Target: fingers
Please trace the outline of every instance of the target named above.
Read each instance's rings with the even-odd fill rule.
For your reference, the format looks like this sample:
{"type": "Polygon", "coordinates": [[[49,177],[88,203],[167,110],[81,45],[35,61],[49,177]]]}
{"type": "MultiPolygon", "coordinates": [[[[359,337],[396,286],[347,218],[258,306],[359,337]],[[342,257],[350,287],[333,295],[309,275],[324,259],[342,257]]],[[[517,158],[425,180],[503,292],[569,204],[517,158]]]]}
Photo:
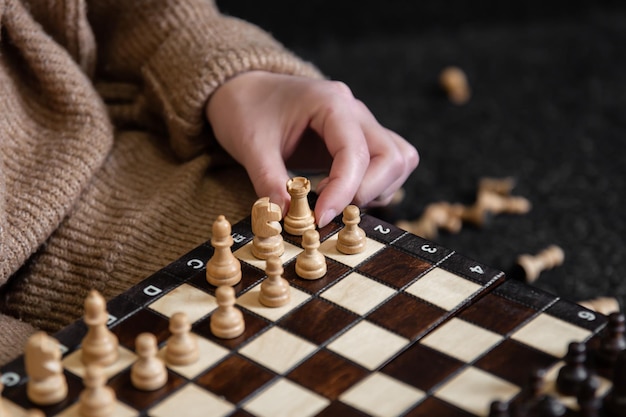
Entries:
{"type": "Polygon", "coordinates": [[[265,196],[269,197],[271,202],[277,204],[281,209],[283,213],[286,213],[290,198],[286,188],[286,184],[289,178],[287,170],[281,154],[276,148],[272,150],[268,149],[255,150],[251,149],[249,154],[258,155],[265,155],[261,157],[250,158],[248,162],[244,164],[255,190],[257,196],[265,196]]]}

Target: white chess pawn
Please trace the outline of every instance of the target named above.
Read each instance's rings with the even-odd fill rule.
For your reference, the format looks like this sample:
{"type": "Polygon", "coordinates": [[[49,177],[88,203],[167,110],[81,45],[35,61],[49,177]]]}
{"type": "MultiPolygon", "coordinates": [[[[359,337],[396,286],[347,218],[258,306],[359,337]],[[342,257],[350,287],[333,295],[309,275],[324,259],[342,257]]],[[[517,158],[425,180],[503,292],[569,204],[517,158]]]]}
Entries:
{"type": "Polygon", "coordinates": [[[182,312],[176,312],[170,319],[169,329],[172,334],[167,342],[166,353],[166,362],[171,365],[180,366],[190,365],[198,360],[199,356],[198,340],[195,334],[191,333],[191,325],[188,316],[182,312]]]}
{"type": "Polygon", "coordinates": [[[158,350],[156,337],[150,333],[140,333],[136,339],[136,352],[139,357],[135,363],[131,366],[131,381],[134,387],[143,391],[154,391],[164,386],[167,382],[168,377],[167,370],[163,361],[157,357],[158,350]]]}
{"type": "Polygon", "coordinates": [[[343,211],[343,220],[345,227],[339,231],[336,249],[340,252],[346,254],[356,254],[361,252],[365,249],[366,239],[366,235],[363,229],[358,226],[360,222],[360,211],[358,207],[354,205],[348,205],[343,211]]]}
{"type": "Polygon", "coordinates": [[[317,230],[306,230],[302,238],[302,246],[305,250],[296,257],[296,265],[295,267],[296,273],[300,278],[312,280],[321,278],[327,273],[327,268],[325,256],[318,250],[320,246],[320,237],[317,230]]]}
{"type": "Polygon", "coordinates": [[[83,381],[85,388],[81,393],[79,399],[79,415],[82,417],[107,417],[113,415],[116,405],[116,396],[114,390],[106,385],[107,379],[102,367],[96,364],[86,365],[83,381]]]}
{"type": "Polygon", "coordinates": [[[44,332],[40,331],[32,335],[28,340],[25,349],[25,354],[24,359],[26,372],[29,378],[27,385],[27,395],[30,401],[41,406],[45,406],[59,403],[67,397],[68,388],[61,361],[61,354],[59,343],[44,332]]]}
{"type": "Polygon", "coordinates": [[[97,364],[106,367],[116,362],[119,356],[119,344],[117,336],[110,331],[107,327],[108,317],[105,300],[99,292],[92,289],[85,300],[84,308],[85,310],[84,321],[88,327],[88,331],[82,341],[82,348],[81,359],[84,365],[93,364],[97,364]]]}
{"type": "Polygon", "coordinates": [[[284,269],[280,260],[278,257],[270,257],[266,263],[266,270],[267,278],[262,282],[259,297],[259,302],[268,307],[279,307],[288,303],[290,299],[290,287],[288,281],[283,278],[282,276],[284,269]]]}
{"type": "Polygon", "coordinates": [[[232,339],[241,335],[245,329],[245,323],[241,311],[235,307],[235,292],[233,288],[228,286],[221,286],[216,289],[215,295],[217,300],[218,307],[211,316],[210,321],[210,329],[214,336],[225,339],[232,339]]]}
{"type": "Polygon", "coordinates": [[[241,281],[241,267],[240,262],[233,254],[231,250],[233,243],[233,239],[231,235],[231,226],[224,216],[220,215],[213,224],[211,244],[214,248],[214,253],[207,263],[206,268],[206,278],[209,284],[216,286],[227,285],[235,285],[241,281]]]}

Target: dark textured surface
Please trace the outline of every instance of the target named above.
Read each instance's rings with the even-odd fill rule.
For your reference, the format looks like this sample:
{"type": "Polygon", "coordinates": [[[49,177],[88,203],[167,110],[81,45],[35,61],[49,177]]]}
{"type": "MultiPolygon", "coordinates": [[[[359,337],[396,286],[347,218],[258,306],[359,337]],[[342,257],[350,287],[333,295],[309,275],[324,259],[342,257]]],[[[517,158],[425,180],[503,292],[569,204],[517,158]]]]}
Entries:
{"type": "Polygon", "coordinates": [[[337,2],[319,1],[290,7],[291,20],[280,16],[287,2],[276,1],[263,13],[243,0],[229,2],[222,9],[260,24],[301,55],[317,64],[331,78],[345,81],[383,123],[413,142],[421,153],[421,164],[406,184],[407,198],[395,212],[385,214],[389,220],[417,217],[428,203],[444,201],[472,203],[479,178],[513,176],[518,180],[514,193],[529,198],[534,206],[529,215],[496,217],[486,229],[464,228],[460,234],[439,236],[439,242],[468,256],[506,271],[520,253],[534,253],[553,243],[562,246],[566,255],[564,266],[542,274],[536,285],[573,300],[616,295],[624,306],[626,299],[626,221],[623,208],[626,202],[626,8],[617,2],[531,2],[515,6],[492,2],[474,9],[474,3],[447,1],[415,6],[412,2],[337,2]],[[437,89],[436,80],[440,69],[452,63],[465,69],[474,93],[468,105],[460,107],[450,104],[437,89]]]}

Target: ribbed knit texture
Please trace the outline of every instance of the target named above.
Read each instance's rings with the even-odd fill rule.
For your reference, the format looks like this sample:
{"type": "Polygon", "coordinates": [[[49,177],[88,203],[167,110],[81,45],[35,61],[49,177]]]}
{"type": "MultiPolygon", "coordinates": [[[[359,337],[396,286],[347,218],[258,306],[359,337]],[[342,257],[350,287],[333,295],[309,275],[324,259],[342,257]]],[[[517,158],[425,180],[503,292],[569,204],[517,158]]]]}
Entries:
{"type": "Polygon", "coordinates": [[[209,1],[156,0],[151,2],[101,1],[87,4],[88,18],[82,0],[30,1],[27,9],[19,0],[0,0],[0,221],[0,312],[0,346],[0,365],[23,351],[22,347],[33,326],[52,332],[81,316],[84,297],[91,288],[98,289],[109,299],[210,238],[211,223],[221,213],[234,223],[248,214],[255,197],[243,168],[223,163],[224,155],[199,152],[211,142],[203,112],[209,95],[229,78],[247,70],[257,69],[314,77],[321,76],[312,66],[299,60],[259,29],[236,19],[222,17],[209,1]],[[97,56],[96,83],[88,78],[97,56]]]}

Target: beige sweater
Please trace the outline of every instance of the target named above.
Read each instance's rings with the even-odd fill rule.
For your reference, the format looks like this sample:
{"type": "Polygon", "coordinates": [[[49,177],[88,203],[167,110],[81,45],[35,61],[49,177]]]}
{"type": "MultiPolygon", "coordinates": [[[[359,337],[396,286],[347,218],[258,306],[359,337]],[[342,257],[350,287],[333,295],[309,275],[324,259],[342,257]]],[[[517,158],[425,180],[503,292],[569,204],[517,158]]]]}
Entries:
{"type": "Polygon", "coordinates": [[[217,149],[211,149],[210,130],[203,115],[209,95],[232,75],[255,69],[314,77],[320,76],[312,66],[299,60],[263,31],[241,20],[221,15],[210,0],[30,0],[0,0],[0,365],[22,352],[25,339],[36,327],[52,332],[80,317],[87,290],[95,287],[109,299],[209,238],[211,224],[218,214],[225,214],[233,223],[248,214],[255,196],[244,171],[233,164],[217,163],[229,159],[217,149]]]}

